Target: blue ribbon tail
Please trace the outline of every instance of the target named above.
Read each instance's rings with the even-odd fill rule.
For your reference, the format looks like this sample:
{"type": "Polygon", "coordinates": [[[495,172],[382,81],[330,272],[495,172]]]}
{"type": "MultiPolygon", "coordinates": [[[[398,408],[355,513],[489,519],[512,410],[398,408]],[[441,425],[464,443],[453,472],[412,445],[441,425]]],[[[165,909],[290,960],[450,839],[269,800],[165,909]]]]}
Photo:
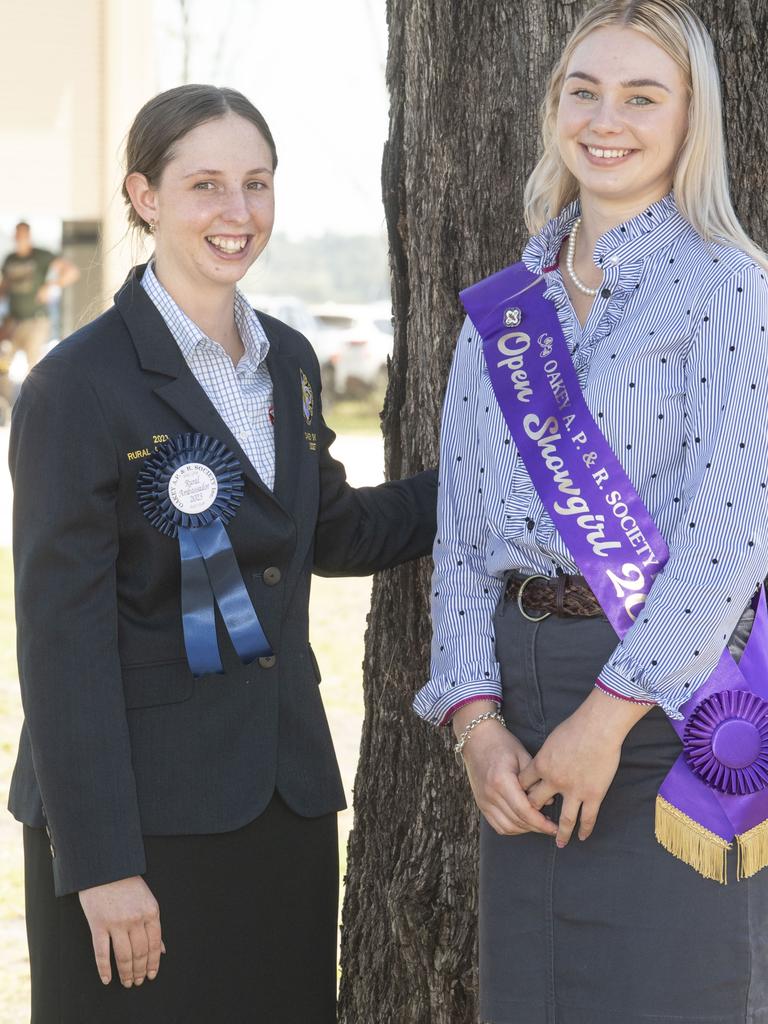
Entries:
{"type": "Polygon", "coordinates": [[[194,538],[194,530],[180,526],[178,532],[181,561],[181,598],[183,633],[188,662],[195,677],[215,673],[224,673],[217,642],[213,595],[203,559],[194,538]]]}
{"type": "Polygon", "coordinates": [[[210,525],[196,528],[193,533],[193,539],[204,562],[210,584],[223,620],[237,654],[243,664],[248,664],[257,658],[271,656],[273,653],[247,591],[230,541],[221,519],[216,518],[210,525]]]}

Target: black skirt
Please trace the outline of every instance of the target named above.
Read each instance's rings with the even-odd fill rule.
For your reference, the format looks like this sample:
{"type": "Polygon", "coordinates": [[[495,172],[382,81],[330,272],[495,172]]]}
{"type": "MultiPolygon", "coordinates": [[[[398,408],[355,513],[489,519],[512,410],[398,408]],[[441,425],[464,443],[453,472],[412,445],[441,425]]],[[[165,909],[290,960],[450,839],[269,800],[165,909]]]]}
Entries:
{"type": "MultiPolygon", "coordinates": [[[[493,1024],[768,1024],[768,869],[747,880],[735,882],[735,850],[727,887],[705,879],[661,848],[654,837],[654,808],[657,789],[681,751],[680,741],[663,712],[655,708],[631,731],[623,747],[620,767],[603,803],[593,835],[583,843],[575,836],[564,850],[557,850],[553,839],[537,834],[500,837],[483,821],[481,833],[480,926],[481,1020],[493,1024]]],[[[497,652],[502,670],[504,713],[509,729],[534,753],[548,734],[587,697],[616,643],[616,635],[606,619],[548,619],[536,624],[524,620],[513,602],[499,608],[495,620],[497,652]]],[[[556,817],[558,806],[545,811],[556,817]]]]}
{"type": "Polygon", "coordinates": [[[336,1020],[336,953],[338,885],[338,849],[336,813],[312,819],[296,816],[277,795],[263,814],[248,826],[233,832],[198,836],[145,837],[147,868],[144,878],[159,903],[163,937],[167,950],[156,979],[128,989],[121,987],[113,961],[113,980],[109,986],[102,985],[95,964],[89,928],[76,894],[57,898],[54,894],[50,849],[44,830],[25,827],[26,908],[32,983],[32,1024],[333,1024],[336,1020]]]}

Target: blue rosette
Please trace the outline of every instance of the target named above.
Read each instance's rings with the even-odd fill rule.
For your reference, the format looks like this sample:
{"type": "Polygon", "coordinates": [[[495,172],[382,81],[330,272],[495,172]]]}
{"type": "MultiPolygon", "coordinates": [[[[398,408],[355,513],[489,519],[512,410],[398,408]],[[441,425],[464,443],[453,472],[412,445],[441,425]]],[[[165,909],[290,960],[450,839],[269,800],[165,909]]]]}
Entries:
{"type": "Polygon", "coordinates": [[[202,434],[188,433],[171,438],[146,460],[137,480],[137,497],[143,513],[151,524],[167,537],[178,539],[181,559],[181,598],[184,639],[189,666],[195,676],[224,672],[216,635],[215,609],[217,605],[235,650],[243,665],[273,654],[246,589],[226,528],[236,513],[243,494],[243,476],[239,462],[222,442],[202,434]]]}

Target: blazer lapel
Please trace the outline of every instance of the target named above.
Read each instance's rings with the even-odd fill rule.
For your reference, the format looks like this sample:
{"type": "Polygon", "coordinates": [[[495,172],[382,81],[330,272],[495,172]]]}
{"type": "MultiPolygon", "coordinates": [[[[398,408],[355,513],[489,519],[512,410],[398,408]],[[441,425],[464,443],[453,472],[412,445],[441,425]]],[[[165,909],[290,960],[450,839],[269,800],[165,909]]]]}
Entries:
{"type": "MultiPolygon", "coordinates": [[[[193,431],[206,434],[222,441],[239,460],[246,478],[264,494],[287,512],[278,494],[277,483],[274,493],[265,485],[240,445],[191,371],[163,318],[140,284],[144,264],[135,268],[115,297],[115,302],[129,330],[143,370],[166,378],[152,385],[156,394],[188,422],[193,431]]],[[[276,429],[276,452],[278,441],[278,434],[276,429]]],[[[279,456],[276,462],[279,470],[280,462],[279,456]]]]}
{"type": "Polygon", "coordinates": [[[304,440],[303,436],[304,420],[302,409],[301,369],[297,358],[283,352],[273,332],[265,325],[265,330],[270,341],[270,347],[267,357],[267,365],[272,379],[275,422],[276,470],[275,493],[279,501],[288,508],[293,507],[297,486],[304,440]]]}

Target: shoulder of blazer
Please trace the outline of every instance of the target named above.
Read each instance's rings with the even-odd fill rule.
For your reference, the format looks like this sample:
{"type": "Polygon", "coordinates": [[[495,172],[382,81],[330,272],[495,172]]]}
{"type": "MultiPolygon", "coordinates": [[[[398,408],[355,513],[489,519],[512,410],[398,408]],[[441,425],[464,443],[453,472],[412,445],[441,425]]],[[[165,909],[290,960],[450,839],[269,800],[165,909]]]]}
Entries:
{"type": "Polygon", "coordinates": [[[116,309],[111,308],[58,343],[30,372],[28,378],[32,380],[54,379],[63,375],[86,378],[95,385],[106,377],[124,374],[126,370],[138,366],[129,334],[122,319],[116,309]]]}
{"type": "Polygon", "coordinates": [[[115,297],[114,305],[98,317],[59,343],[40,365],[55,357],[60,367],[66,365],[75,366],[96,382],[146,368],[176,376],[184,361],[161,315],[140,284],[143,265],[132,269],[115,297]]]}
{"type": "MultiPolygon", "coordinates": [[[[67,430],[75,430],[99,417],[110,423],[110,393],[118,385],[124,392],[130,381],[139,382],[141,375],[130,338],[118,314],[111,309],[60,342],[30,370],[23,383],[13,411],[11,445],[20,435],[22,420],[31,418],[41,425],[52,422],[39,410],[66,409],[67,430]]],[[[51,444],[54,444],[56,429],[48,427],[52,431],[51,444]]],[[[108,446],[110,455],[115,456],[111,440],[108,446]]]]}
{"type": "Polygon", "coordinates": [[[50,352],[58,357],[76,361],[83,359],[88,359],[103,351],[103,345],[111,340],[128,341],[129,337],[124,321],[114,306],[60,341],[50,352]]]}

